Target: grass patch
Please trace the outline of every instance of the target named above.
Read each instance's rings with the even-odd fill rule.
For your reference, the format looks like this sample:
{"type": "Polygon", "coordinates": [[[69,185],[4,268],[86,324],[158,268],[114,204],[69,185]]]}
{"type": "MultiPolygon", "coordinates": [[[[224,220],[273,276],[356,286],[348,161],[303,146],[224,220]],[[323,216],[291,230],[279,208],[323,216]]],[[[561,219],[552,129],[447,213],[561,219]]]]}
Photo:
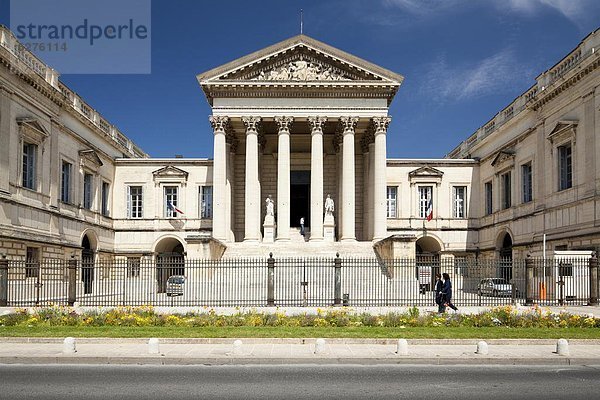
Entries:
{"type": "Polygon", "coordinates": [[[512,338],[553,339],[561,338],[576,339],[600,339],[600,329],[594,328],[520,328],[498,327],[408,327],[404,328],[390,327],[289,327],[282,326],[272,327],[265,326],[257,327],[246,326],[234,327],[191,327],[169,326],[151,326],[141,327],[119,326],[4,326],[0,328],[0,337],[64,337],[68,336],[81,337],[138,338],[156,337],[167,338],[319,338],[373,338],[440,339],[508,339],[512,338]]]}

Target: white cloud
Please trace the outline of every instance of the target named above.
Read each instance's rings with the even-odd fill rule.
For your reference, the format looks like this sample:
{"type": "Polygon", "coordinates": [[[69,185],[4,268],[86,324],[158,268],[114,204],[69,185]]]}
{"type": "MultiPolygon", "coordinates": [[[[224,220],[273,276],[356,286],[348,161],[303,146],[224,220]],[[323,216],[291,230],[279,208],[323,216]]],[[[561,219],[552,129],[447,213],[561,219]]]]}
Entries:
{"type": "Polygon", "coordinates": [[[508,5],[511,11],[522,12],[532,15],[544,8],[551,8],[557,11],[565,17],[573,22],[577,25],[580,25],[583,19],[587,19],[587,10],[598,5],[594,0],[507,0],[498,0],[496,4],[500,7],[508,5]]]}
{"type": "Polygon", "coordinates": [[[426,68],[421,91],[435,101],[440,102],[445,102],[449,100],[463,100],[476,98],[495,92],[503,92],[511,88],[522,87],[524,78],[530,78],[529,69],[525,68],[516,61],[513,51],[509,49],[505,49],[472,65],[461,65],[449,66],[444,56],[426,68]]]}

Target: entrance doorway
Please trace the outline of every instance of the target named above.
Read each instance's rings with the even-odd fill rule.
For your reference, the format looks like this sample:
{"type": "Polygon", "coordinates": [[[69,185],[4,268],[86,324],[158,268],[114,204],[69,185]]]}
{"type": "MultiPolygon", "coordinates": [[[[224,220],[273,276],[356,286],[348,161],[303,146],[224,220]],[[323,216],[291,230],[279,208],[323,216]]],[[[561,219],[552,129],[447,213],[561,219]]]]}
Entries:
{"type": "Polygon", "coordinates": [[[300,218],[304,218],[305,223],[305,227],[310,227],[310,171],[291,171],[290,178],[290,227],[300,227],[300,218]]]}
{"type": "Polygon", "coordinates": [[[498,265],[499,271],[497,272],[497,276],[506,279],[509,283],[513,277],[512,269],[513,265],[512,260],[512,248],[513,244],[512,239],[509,233],[505,233],[505,234],[502,240],[501,245],[499,252],[500,259],[498,265]]]}
{"type": "Polygon", "coordinates": [[[165,293],[169,277],[174,276],[185,276],[185,260],[184,247],[177,239],[171,238],[167,238],[158,243],[156,250],[157,254],[156,265],[157,293],[165,293]]]}
{"type": "Polygon", "coordinates": [[[420,293],[424,293],[428,291],[434,290],[436,280],[435,275],[440,273],[440,255],[441,247],[439,243],[432,237],[425,236],[418,239],[415,246],[416,272],[416,277],[419,282],[420,293]]]}
{"type": "Polygon", "coordinates": [[[94,277],[94,251],[92,247],[89,239],[86,233],[82,240],[82,268],[81,279],[83,283],[84,289],[84,294],[88,294],[92,293],[94,277]]]}

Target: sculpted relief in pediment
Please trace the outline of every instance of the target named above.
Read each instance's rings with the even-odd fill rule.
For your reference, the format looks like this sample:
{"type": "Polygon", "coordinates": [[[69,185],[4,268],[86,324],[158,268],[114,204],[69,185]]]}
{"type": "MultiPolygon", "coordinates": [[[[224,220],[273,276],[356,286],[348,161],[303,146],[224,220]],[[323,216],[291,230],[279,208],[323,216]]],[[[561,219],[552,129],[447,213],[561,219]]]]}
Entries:
{"type": "Polygon", "coordinates": [[[343,73],[331,66],[315,62],[300,60],[290,62],[287,64],[269,71],[260,71],[259,75],[251,80],[280,81],[332,81],[351,80],[343,75],[343,73]]]}

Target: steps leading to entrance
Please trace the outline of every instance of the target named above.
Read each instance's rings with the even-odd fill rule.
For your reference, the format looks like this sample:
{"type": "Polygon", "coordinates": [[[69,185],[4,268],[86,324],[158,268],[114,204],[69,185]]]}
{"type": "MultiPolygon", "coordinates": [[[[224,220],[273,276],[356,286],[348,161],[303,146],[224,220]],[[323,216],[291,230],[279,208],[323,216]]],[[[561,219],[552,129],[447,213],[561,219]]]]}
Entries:
{"type": "Polygon", "coordinates": [[[336,253],[340,253],[340,257],[366,257],[371,258],[376,256],[373,247],[372,242],[337,242],[333,243],[320,241],[321,242],[309,241],[304,242],[298,230],[297,234],[301,240],[297,238],[287,241],[277,241],[274,243],[250,243],[246,242],[228,243],[223,258],[244,258],[261,257],[268,258],[271,251],[274,257],[335,257],[336,253]]]}

